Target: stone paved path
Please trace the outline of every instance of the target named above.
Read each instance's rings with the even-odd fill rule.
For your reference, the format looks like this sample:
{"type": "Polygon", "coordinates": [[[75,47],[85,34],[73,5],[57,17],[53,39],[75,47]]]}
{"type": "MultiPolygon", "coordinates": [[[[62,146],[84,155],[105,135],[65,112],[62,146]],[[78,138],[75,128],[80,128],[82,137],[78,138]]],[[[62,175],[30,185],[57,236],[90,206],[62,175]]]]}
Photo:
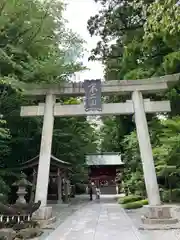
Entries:
{"type": "Polygon", "coordinates": [[[52,229],[55,229],[60,225],[70,216],[75,212],[77,211],[84,206],[89,202],[87,196],[83,197],[84,196],[76,196],[76,198],[71,200],[71,204],[69,205],[59,204],[55,204],[51,205],[53,209],[52,208],[53,212],[52,214],[56,217],[57,221],[49,226],[48,227],[47,229],[43,229],[44,233],[37,239],[42,240],[47,239],[47,238],[54,230],[52,229]]]}
{"type": "Polygon", "coordinates": [[[130,240],[147,240],[140,233],[133,225],[130,219],[124,211],[117,203],[107,202],[93,202],[88,204],[80,209],[69,217],[52,233],[45,240],[117,240],[121,239],[130,240]]]}

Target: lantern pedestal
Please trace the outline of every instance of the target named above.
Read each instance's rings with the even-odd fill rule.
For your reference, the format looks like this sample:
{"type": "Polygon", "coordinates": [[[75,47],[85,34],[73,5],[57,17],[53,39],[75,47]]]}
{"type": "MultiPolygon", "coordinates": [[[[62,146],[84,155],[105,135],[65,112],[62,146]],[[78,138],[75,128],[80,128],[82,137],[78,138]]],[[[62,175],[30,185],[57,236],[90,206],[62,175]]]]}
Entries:
{"type": "Polygon", "coordinates": [[[17,193],[18,197],[18,200],[17,198],[16,203],[26,203],[25,196],[27,193],[26,188],[23,186],[19,186],[17,193]]]}

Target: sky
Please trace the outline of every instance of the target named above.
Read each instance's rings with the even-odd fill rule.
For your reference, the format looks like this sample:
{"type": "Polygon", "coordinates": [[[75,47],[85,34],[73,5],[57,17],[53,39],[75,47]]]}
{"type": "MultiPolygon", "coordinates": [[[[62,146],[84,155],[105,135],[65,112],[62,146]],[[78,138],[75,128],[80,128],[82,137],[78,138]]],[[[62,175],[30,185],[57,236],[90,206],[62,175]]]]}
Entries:
{"type": "Polygon", "coordinates": [[[88,67],[91,70],[88,70],[76,75],[76,81],[82,81],[85,79],[103,79],[103,65],[99,62],[95,61],[97,62],[92,61],[88,62],[88,57],[90,56],[90,52],[95,46],[96,48],[96,44],[99,40],[100,39],[97,37],[91,37],[87,29],[87,22],[90,17],[95,15],[98,11],[100,9],[100,5],[99,5],[93,0],[65,0],[65,3],[67,3],[66,12],[65,10],[64,16],[68,21],[67,27],[72,29],[72,30],[80,35],[85,41],[86,42],[85,47],[87,50],[84,55],[83,60],[84,65],[88,67]]]}

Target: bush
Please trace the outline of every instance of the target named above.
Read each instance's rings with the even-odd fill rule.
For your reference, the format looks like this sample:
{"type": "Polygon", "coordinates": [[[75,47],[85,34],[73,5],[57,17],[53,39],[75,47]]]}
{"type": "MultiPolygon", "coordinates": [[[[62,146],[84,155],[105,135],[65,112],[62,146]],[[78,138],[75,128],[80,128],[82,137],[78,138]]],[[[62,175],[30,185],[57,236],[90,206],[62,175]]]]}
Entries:
{"type": "Polygon", "coordinates": [[[163,190],[161,193],[162,201],[165,202],[172,202],[170,201],[175,202],[180,202],[180,189],[172,189],[172,193],[170,190],[163,190]]]}
{"type": "Polygon", "coordinates": [[[138,201],[139,202],[143,205],[148,205],[148,201],[149,200],[146,199],[138,201]]]}
{"type": "Polygon", "coordinates": [[[148,205],[148,200],[146,199],[137,201],[131,202],[129,202],[125,204],[122,204],[123,208],[128,209],[135,209],[143,207],[143,205],[148,205]]]}
{"type": "Polygon", "coordinates": [[[122,197],[118,199],[118,203],[120,204],[124,204],[134,202],[141,200],[142,200],[142,197],[140,196],[130,195],[128,196],[122,197]]]}
{"type": "Polygon", "coordinates": [[[160,193],[162,202],[167,202],[165,203],[169,202],[170,199],[169,194],[169,190],[164,190],[162,189],[160,193]]]}
{"type": "Polygon", "coordinates": [[[82,194],[86,193],[86,185],[81,183],[77,183],[75,186],[75,193],[78,194],[82,194]]]}
{"type": "Polygon", "coordinates": [[[124,209],[137,209],[143,207],[143,203],[142,205],[141,201],[137,201],[135,202],[130,202],[122,205],[124,209]]]}
{"type": "Polygon", "coordinates": [[[0,203],[7,203],[8,201],[8,197],[5,195],[1,193],[0,194],[0,203]]]}

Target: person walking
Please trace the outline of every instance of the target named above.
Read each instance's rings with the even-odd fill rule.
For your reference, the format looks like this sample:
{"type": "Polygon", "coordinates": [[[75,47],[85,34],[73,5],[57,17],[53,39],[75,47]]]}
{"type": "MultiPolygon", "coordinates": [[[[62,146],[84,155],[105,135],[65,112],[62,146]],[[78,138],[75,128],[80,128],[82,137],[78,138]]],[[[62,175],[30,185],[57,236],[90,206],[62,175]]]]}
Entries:
{"type": "Polygon", "coordinates": [[[96,188],[96,199],[100,199],[100,195],[101,193],[99,185],[97,185],[96,188]]]}
{"type": "Polygon", "coordinates": [[[93,183],[91,182],[89,182],[88,189],[89,191],[90,201],[94,200],[93,199],[93,183]]]}

